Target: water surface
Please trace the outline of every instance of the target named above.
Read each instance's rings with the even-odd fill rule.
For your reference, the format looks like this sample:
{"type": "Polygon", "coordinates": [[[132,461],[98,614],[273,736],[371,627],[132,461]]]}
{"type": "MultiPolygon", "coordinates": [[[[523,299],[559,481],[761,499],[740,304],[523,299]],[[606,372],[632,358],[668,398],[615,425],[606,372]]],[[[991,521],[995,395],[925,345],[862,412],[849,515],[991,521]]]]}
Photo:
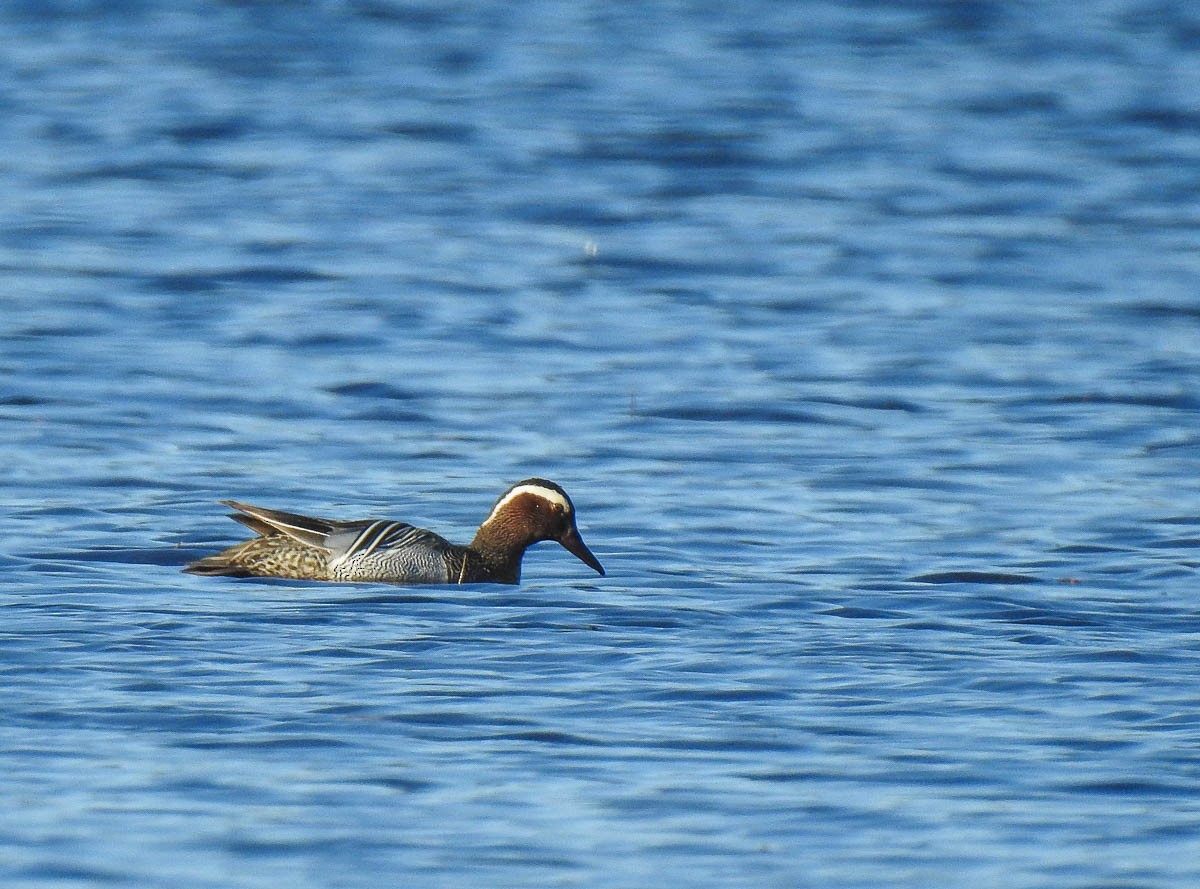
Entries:
{"type": "Polygon", "coordinates": [[[122,3],[114,7],[28,2],[6,6],[0,69],[0,182],[0,465],[4,466],[0,602],[0,861],[5,885],[179,887],[490,886],[1193,887],[1200,878],[1197,568],[1200,564],[1200,119],[1199,20],[1187,4],[754,4],[727,9],[693,4],[122,3]],[[215,500],[225,497],[333,517],[395,516],[465,541],[503,487],[530,474],[555,478],[574,496],[584,536],[609,571],[602,579],[550,543],[528,554],[523,587],[406,588],[191,578],[179,567],[242,536],[215,500]]]}

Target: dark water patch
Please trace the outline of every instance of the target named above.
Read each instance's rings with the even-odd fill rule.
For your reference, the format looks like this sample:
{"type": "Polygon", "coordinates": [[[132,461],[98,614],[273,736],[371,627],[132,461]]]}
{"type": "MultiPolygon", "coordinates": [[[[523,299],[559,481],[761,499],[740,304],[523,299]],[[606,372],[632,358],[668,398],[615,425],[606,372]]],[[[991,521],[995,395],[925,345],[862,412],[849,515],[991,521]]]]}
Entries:
{"type": "MultiPolygon", "coordinates": [[[[1125,707],[1112,710],[1103,714],[1104,719],[1130,726],[1145,727],[1151,727],[1159,723],[1161,714],[1136,707],[1125,707]]],[[[1134,688],[1141,683],[1151,681],[1151,677],[1141,674],[1134,676],[1123,674],[1115,677],[1109,677],[1110,682],[1123,683],[1129,688],[1134,688]]],[[[1127,700],[1131,697],[1125,689],[1105,696],[1105,700],[1127,700]]],[[[1075,681],[1088,682],[1089,677],[1071,677],[1075,681]]],[[[1090,677],[1093,682],[1095,677],[1090,677]]]]}
{"type": "Polygon", "coordinates": [[[911,616],[904,612],[853,606],[839,606],[833,608],[817,611],[817,614],[854,619],[881,619],[898,620],[911,616]]]}
{"type": "Polygon", "coordinates": [[[1169,516],[1151,519],[1150,522],[1156,524],[1181,525],[1195,525],[1200,526],[1200,516],[1192,515],[1181,515],[1177,516],[1169,516]]]}
{"type": "MultiPolygon", "coordinates": [[[[465,280],[461,277],[451,276],[441,278],[414,276],[405,280],[409,289],[433,296],[452,298],[467,296],[488,297],[504,297],[509,294],[506,289],[483,280],[465,280]]],[[[399,304],[389,313],[384,316],[396,324],[420,330],[424,325],[416,322],[425,320],[426,312],[422,306],[405,302],[399,304]]],[[[376,311],[387,311],[387,306],[375,305],[376,311]]]]}
{"type": "Polygon", "coordinates": [[[947,477],[949,473],[923,474],[915,476],[881,475],[876,466],[868,464],[840,468],[808,481],[809,486],[818,489],[899,490],[935,491],[949,493],[967,493],[977,490],[980,483],[965,472],[955,478],[947,477]]]}
{"type": "MultiPolygon", "coordinates": [[[[170,706],[143,708],[122,707],[98,711],[97,716],[101,724],[109,727],[136,732],[143,736],[152,735],[172,736],[178,733],[207,734],[225,734],[245,729],[253,725],[253,721],[238,715],[219,712],[181,712],[170,706]]],[[[65,721],[70,722],[81,717],[76,715],[65,721]]]]}
{"type": "Polygon", "coordinates": [[[373,658],[361,657],[353,660],[352,667],[343,667],[343,669],[352,669],[355,675],[365,677],[373,674],[388,675],[394,675],[399,671],[420,662],[419,657],[393,654],[373,658]]]}
{"type": "Polygon", "coordinates": [[[1054,787],[1057,791],[1075,794],[1141,798],[1147,800],[1167,798],[1178,799],[1193,799],[1195,794],[1195,785],[1188,783],[1175,783],[1139,777],[1102,779],[1057,783],[1054,787]]]}
{"type": "Polygon", "coordinates": [[[385,715],[384,720],[388,722],[422,726],[435,726],[451,728],[497,726],[495,727],[524,728],[534,724],[529,719],[482,713],[474,709],[464,710],[417,711],[400,714],[385,715]]]}
{"type": "Polygon", "coordinates": [[[94,337],[100,332],[93,328],[81,326],[75,327],[44,325],[34,325],[6,331],[0,334],[0,340],[33,340],[67,338],[94,337]]]}
{"type": "Polygon", "coordinates": [[[799,743],[733,734],[729,738],[721,739],[708,738],[648,740],[633,743],[629,746],[646,749],[670,751],[725,752],[737,750],[762,753],[779,752],[794,752],[803,749],[799,743]]]}
{"type": "Polygon", "coordinates": [[[1102,649],[1079,652],[1073,655],[1073,660],[1084,661],[1120,663],[1157,664],[1162,662],[1162,655],[1126,649],[1102,649]]]}
{"type": "Polygon", "coordinates": [[[752,193],[755,189],[752,178],[740,170],[732,170],[721,173],[713,173],[703,182],[680,169],[667,183],[655,189],[651,196],[654,200],[666,203],[684,201],[694,198],[710,198],[714,195],[725,194],[741,194],[752,193]]]}
{"type": "MultiPolygon", "coordinates": [[[[885,732],[884,728],[867,727],[866,723],[858,725],[836,722],[807,722],[803,727],[804,732],[813,735],[825,737],[861,739],[870,739],[877,738],[885,732]]],[[[856,699],[842,701],[842,705],[852,705],[856,707],[873,708],[889,703],[881,700],[862,701],[856,699]]]]}
{"type": "MultiPolygon", "coordinates": [[[[246,454],[261,453],[266,446],[263,442],[250,439],[229,439],[214,441],[197,441],[189,444],[189,449],[198,452],[215,452],[235,454],[246,454]]],[[[228,427],[220,424],[212,424],[188,427],[204,432],[228,433],[228,427]]],[[[204,471],[208,476],[229,475],[229,471],[219,467],[204,471]]],[[[213,406],[217,406],[221,403],[222,399],[215,399],[213,406]]]]}
{"type": "Polygon", "coordinates": [[[767,701],[787,700],[793,697],[793,692],[773,689],[749,688],[718,688],[697,689],[689,688],[675,688],[644,694],[644,699],[659,701],[716,702],[767,701]]]}
{"type": "Polygon", "coordinates": [[[173,547],[160,549],[144,548],[99,547],[95,549],[71,552],[37,552],[27,554],[28,558],[52,561],[92,561],[122,564],[142,564],[162,566],[182,566],[192,559],[200,557],[198,553],[182,548],[173,547]]]}
{"type": "Polygon", "coordinates": [[[1057,395],[1049,397],[1035,397],[1023,400],[1026,405],[1074,405],[1129,406],[1164,408],[1193,411],[1200,410],[1200,396],[1181,393],[1157,394],[1090,392],[1057,395]]]}
{"type": "Polygon", "coordinates": [[[76,865],[64,862],[17,867],[10,872],[16,881],[32,881],[31,885],[79,885],[83,886],[117,884],[138,885],[137,875],[129,871],[76,865]]]}
{"type": "Polygon", "coordinates": [[[437,604],[442,605],[463,603],[450,594],[444,597],[429,593],[379,593],[375,594],[349,597],[332,600],[326,604],[336,606],[387,605],[437,604]]]}
{"type": "Polygon", "coordinates": [[[747,277],[751,278],[772,276],[773,269],[747,259],[705,260],[695,259],[691,260],[644,254],[632,254],[612,252],[602,252],[595,256],[584,256],[568,261],[568,265],[632,273],[643,280],[647,276],[693,276],[703,278],[747,277]]]}
{"type": "Polygon", "coordinates": [[[347,415],[347,419],[368,422],[401,423],[419,425],[427,424],[432,421],[432,416],[424,411],[408,410],[391,406],[381,406],[352,412],[347,415]]]}
{"type": "Polygon", "coordinates": [[[308,333],[296,328],[278,328],[280,329],[248,331],[236,340],[240,346],[271,346],[313,350],[332,349],[344,350],[350,348],[375,349],[386,340],[380,336],[344,332],[326,332],[308,333]]]}
{"type": "Polygon", "coordinates": [[[1063,644],[1063,640],[1043,634],[1033,633],[1022,633],[1011,636],[1011,641],[1017,644],[1026,645],[1047,646],[1063,644]]]}
{"type": "Polygon", "coordinates": [[[23,407],[29,407],[72,404],[62,399],[37,396],[21,395],[12,395],[0,397],[0,406],[23,407]]]}
{"type": "Polygon", "coordinates": [[[339,615],[316,609],[305,608],[301,610],[282,610],[277,607],[271,610],[241,614],[230,614],[227,618],[232,624],[248,624],[256,626],[304,627],[338,626],[342,622],[339,615]]]}
{"type": "Polygon", "coordinates": [[[1192,729],[1200,725],[1200,716],[1193,713],[1183,713],[1181,714],[1171,714],[1150,721],[1149,727],[1153,729],[1172,731],[1179,729],[1192,729]]]}
{"type": "Polygon", "coordinates": [[[920,620],[910,620],[896,625],[897,629],[920,631],[929,631],[939,633],[976,634],[980,632],[979,628],[965,623],[934,619],[924,619],[920,620]]]}
{"type": "Polygon", "coordinates": [[[136,694],[143,694],[166,693],[174,691],[176,687],[174,683],[160,680],[140,680],[117,685],[116,688],[120,691],[136,694]]]}
{"type": "Polygon", "coordinates": [[[182,143],[189,143],[222,141],[239,138],[252,131],[254,124],[250,118],[235,116],[218,118],[198,119],[184,123],[163,127],[160,131],[163,135],[182,143]]]}
{"type": "MultiPolygon", "coordinates": [[[[227,590],[245,587],[252,589],[259,587],[277,587],[299,595],[308,591],[316,591],[328,589],[334,585],[323,581],[301,581],[288,577],[208,577],[200,578],[185,576],[185,581],[198,584],[204,587],[220,584],[217,588],[227,590]]],[[[229,545],[229,541],[207,545],[202,552],[206,555],[211,555],[214,549],[229,545]]]]}
{"type": "MultiPolygon", "coordinates": [[[[311,847],[312,841],[308,836],[299,836],[291,839],[274,839],[243,837],[221,841],[219,844],[222,849],[240,858],[254,859],[289,858],[302,854],[311,847]]],[[[361,843],[355,842],[354,847],[360,847],[361,843]]]]}
{"type": "Polygon", "coordinates": [[[989,677],[970,681],[966,687],[976,691],[1008,695],[1015,692],[1025,694],[1036,692],[1045,689],[1048,683],[1040,679],[1006,678],[989,677]]]}
{"type": "Polygon", "coordinates": [[[352,15],[372,23],[385,22],[401,26],[419,34],[434,32],[454,25],[457,13],[454,9],[436,6],[397,4],[380,0],[356,0],[348,6],[352,15]]]}
{"type": "Polygon", "coordinates": [[[894,769],[872,775],[868,779],[873,783],[900,785],[916,785],[924,787],[955,788],[970,788],[978,786],[979,778],[978,771],[963,764],[947,763],[944,759],[927,757],[920,755],[898,755],[890,758],[895,765],[894,769]]]}
{"type": "Polygon", "coordinates": [[[767,405],[757,406],[681,406],[639,410],[639,415],[661,419],[712,422],[754,422],[796,424],[822,424],[832,422],[836,425],[851,425],[842,420],[832,421],[819,414],[767,405]]]}
{"type": "Polygon", "coordinates": [[[374,708],[364,703],[341,703],[327,706],[316,707],[311,711],[315,714],[353,718],[370,718],[374,712],[374,708]]]}
{"type": "Polygon", "coordinates": [[[303,649],[296,651],[296,656],[304,658],[326,658],[336,660],[359,660],[368,659],[373,660],[378,657],[378,652],[360,649],[348,646],[320,646],[316,647],[303,649]]]}
{"type": "Polygon", "coordinates": [[[225,799],[242,794],[247,790],[244,786],[227,782],[219,777],[208,778],[192,776],[186,777],[174,777],[163,780],[159,785],[162,789],[177,792],[190,798],[217,800],[225,799]]]}
{"type": "Polygon", "coordinates": [[[986,117],[998,117],[1032,115],[1047,115],[1060,113],[1063,107],[1062,100],[1057,93],[1046,91],[997,90],[965,101],[961,108],[968,113],[986,117]]]}
{"type": "Polygon", "coordinates": [[[208,415],[209,423],[201,428],[227,436],[213,450],[228,447],[234,452],[247,450],[265,452],[271,447],[273,443],[255,439],[241,438],[237,428],[241,418],[248,415],[262,418],[290,420],[311,419],[320,415],[313,399],[292,399],[284,397],[267,397],[234,391],[213,391],[202,398],[194,398],[190,400],[194,407],[203,409],[208,415]]]}
{"type": "Polygon", "coordinates": [[[474,125],[432,120],[400,121],[382,126],[380,131],[416,141],[427,142],[438,144],[461,145],[473,142],[477,136],[478,130],[474,125]]]}
{"type": "Polygon", "coordinates": [[[338,749],[353,746],[348,742],[339,738],[311,735],[305,736],[280,736],[260,738],[233,737],[227,738],[180,738],[174,742],[174,746],[197,750],[261,751],[265,752],[308,751],[316,749],[338,749]]]}
{"type": "Polygon", "coordinates": [[[816,770],[775,769],[777,770],[770,770],[736,773],[735,777],[745,780],[757,782],[790,784],[808,782],[821,782],[829,780],[831,776],[827,772],[816,770]]]}
{"type": "Polygon", "coordinates": [[[907,579],[911,582],[934,584],[951,584],[955,583],[974,584],[1015,585],[1043,583],[1042,579],[1029,575],[989,572],[965,571],[950,571],[919,575],[907,579]]]}
{"type": "MultiPolygon", "coordinates": [[[[768,617],[776,612],[798,612],[802,614],[816,613],[816,609],[821,603],[811,599],[798,589],[798,593],[779,599],[769,599],[755,602],[745,609],[745,613],[755,616],[768,617]]],[[[826,568],[803,573],[825,577],[832,573],[826,568]]],[[[806,583],[802,589],[806,591],[811,589],[806,583]]]]}
{"type": "Polygon", "coordinates": [[[1119,312],[1147,318],[1170,321],[1176,319],[1184,319],[1190,321],[1200,321],[1200,307],[1191,302],[1172,303],[1157,301],[1135,301],[1118,306],[1119,312]]]}
{"type": "Polygon", "coordinates": [[[987,615],[993,619],[1024,626],[1028,625],[1072,628],[1097,626],[1098,622],[1093,619],[1081,616],[1031,609],[1002,609],[987,615]]]}
{"type": "Polygon", "coordinates": [[[219,277],[207,272],[182,272],[178,273],[152,275],[141,279],[140,288],[145,291],[155,293],[182,294],[180,295],[209,293],[220,290],[225,286],[226,282],[219,277]]]}
{"type": "MultiPolygon", "coordinates": [[[[951,162],[939,166],[937,172],[989,188],[988,193],[996,193],[990,186],[1000,186],[1007,189],[1023,185],[1054,186],[1077,185],[1077,179],[1069,173],[1047,169],[1001,165],[996,166],[970,165],[957,162],[951,162]]],[[[989,207],[985,204],[963,209],[969,212],[981,212],[985,215],[1005,215],[1025,205],[1000,203],[989,207]]],[[[1039,190],[1040,200],[1047,200],[1049,195],[1039,190]]]]}
{"type": "Polygon", "coordinates": [[[112,163],[100,163],[67,172],[59,172],[45,178],[53,184],[66,186],[83,183],[113,180],[127,180],[136,182],[156,184],[177,184],[182,181],[233,178],[230,168],[199,160],[186,161],[158,159],[146,162],[112,163]]]}
{"type": "Polygon", "coordinates": [[[385,789],[405,794],[413,794],[430,790],[438,786],[435,781],[417,779],[391,775],[386,775],[375,777],[363,777],[360,783],[381,787],[385,789]]]}
{"type": "MultiPolygon", "coordinates": [[[[518,630],[545,630],[559,632],[598,632],[606,629],[599,624],[591,623],[565,623],[560,620],[535,618],[527,616],[492,620],[485,623],[486,626],[499,629],[518,630]]],[[[560,609],[561,605],[546,606],[553,609],[560,609]]]]}
{"type": "Polygon", "coordinates": [[[898,398],[866,398],[856,399],[815,397],[806,399],[806,401],[817,404],[824,404],[848,407],[867,410],[892,411],[914,414],[925,413],[927,409],[918,403],[898,398]]]}
{"type": "MultiPolygon", "coordinates": [[[[1192,818],[1190,819],[1181,819],[1174,823],[1149,826],[1146,831],[1146,835],[1151,838],[1161,838],[1165,840],[1178,839],[1191,839],[1200,833],[1200,819],[1192,818]]],[[[1158,886],[1152,883],[1143,883],[1117,887],[1117,889],[1158,889],[1158,886]]]]}
{"type": "Polygon", "coordinates": [[[360,382],[340,384],[335,386],[326,387],[325,391],[337,395],[355,398],[392,400],[399,401],[418,401],[427,398],[427,394],[419,393],[415,390],[402,388],[390,383],[375,381],[360,382]]]}
{"type": "Polygon", "coordinates": [[[603,741],[579,735],[559,731],[541,730],[506,733],[487,736],[486,740],[517,741],[526,741],[557,746],[604,747],[603,741]]]}
{"type": "Polygon", "coordinates": [[[852,589],[869,594],[890,594],[903,595],[926,591],[927,585],[918,585],[900,582],[882,580],[856,583],[852,589]]]}
{"type": "Polygon", "coordinates": [[[601,615],[601,625],[610,629],[658,629],[662,630],[687,628],[695,623],[693,619],[681,617],[673,613],[634,613],[628,614],[615,610],[601,615]]]}
{"type": "Polygon", "coordinates": [[[95,567],[88,565],[72,565],[76,561],[73,554],[68,553],[59,555],[47,554],[41,554],[25,565],[25,570],[42,575],[67,578],[81,575],[88,572],[98,573],[95,567]]]}
{"type": "Polygon", "coordinates": [[[1113,737],[1102,737],[1094,735],[1082,736],[1046,737],[1044,743],[1069,750],[1085,752],[1099,752],[1122,751],[1134,749],[1142,742],[1133,739],[1113,737]]]}
{"type": "Polygon", "coordinates": [[[535,612],[547,607],[571,609],[585,607],[589,604],[573,599],[558,598],[553,590],[525,592],[518,586],[491,584],[478,584],[474,587],[481,593],[480,600],[493,607],[529,609],[535,612]]]}
{"type": "Polygon", "coordinates": [[[666,129],[655,132],[610,135],[606,137],[589,139],[579,147],[576,156],[587,161],[651,163],[675,170],[685,169],[708,170],[735,167],[749,168],[764,162],[757,150],[760,139],[756,134],[747,132],[708,132],[684,129],[666,129]]]}
{"type": "Polygon", "coordinates": [[[1179,560],[1177,567],[1163,568],[1147,572],[1146,579],[1150,581],[1163,581],[1177,579],[1186,579],[1194,576],[1195,569],[1200,566],[1200,558],[1190,560],[1179,560]]]}
{"type": "Polygon", "coordinates": [[[180,479],[160,479],[160,477],[142,477],[131,475],[97,475],[80,479],[90,487],[103,488],[130,488],[134,491],[144,488],[160,488],[164,491],[190,491],[191,486],[180,479]]]}
{"type": "Polygon", "coordinates": [[[1149,127],[1171,133],[1191,133],[1200,132],[1200,114],[1190,108],[1186,110],[1174,107],[1141,105],[1127,110],[1117,116],[1118,123],[1141,127],[1149,127]]]}
{"type": "Polygon", "coordinates": [[[1128,548],[1114,546],[1091,544],[1074,544],[1070,545],[1065,545],[1052,548],[1050,552],[1056,553],[1077,554],[1101,554],[1121,552],[1130,552],[1128,548]]]}
{"type": "Polygon", "coordinates": [[[1200,538],[1184,537],[1179,537],[1161,540],[1148,542],[1142,545],[1149,549],[1192,549],[1200,547],[1200,538]]]}
{"type": "Polygon", "coordinates": [[[515,219],[530,223],[557,225],[584,226],[602,229],[628,225],[637,222],[639,218],[628,213],[605,209],[601,206],[591,205],[581,205],[574,203],[562,204],[549,201],[540,200],[529,204],[518,204],[510,206],[507,212],[515,219]]]}

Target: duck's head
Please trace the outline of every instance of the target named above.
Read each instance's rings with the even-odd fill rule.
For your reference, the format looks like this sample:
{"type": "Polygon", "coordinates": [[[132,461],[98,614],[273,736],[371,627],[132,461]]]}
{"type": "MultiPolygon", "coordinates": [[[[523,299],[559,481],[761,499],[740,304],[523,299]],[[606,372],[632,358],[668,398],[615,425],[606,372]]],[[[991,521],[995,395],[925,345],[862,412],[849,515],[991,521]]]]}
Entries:
{"type": "Polygon", "coordinates": [[[602,566],[583,541],[577,528],[573,503],[564,490],[554,482],[539,478],[530,478],[513,485],[498,498],[489,515],[480,528],[480,533],[494,534],[529,545],[544,540],[554,540],[602,576],[606,573],[602,566]]]}

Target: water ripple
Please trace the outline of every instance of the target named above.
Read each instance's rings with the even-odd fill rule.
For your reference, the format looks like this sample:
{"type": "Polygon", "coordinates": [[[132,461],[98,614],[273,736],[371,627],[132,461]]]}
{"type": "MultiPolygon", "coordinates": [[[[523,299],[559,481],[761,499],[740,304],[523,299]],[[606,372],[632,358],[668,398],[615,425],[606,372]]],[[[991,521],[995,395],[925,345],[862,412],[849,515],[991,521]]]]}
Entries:
{"type": "Polygon", "coordinates": [[[1197,886],[1195,777],[1200,511],[1196,495],[1200,360],[1196,299],[1196,25],[1183,5],[1041,4],[1033,17],[993,4],[608,4],[199,4],[10,4],[0,7],[5,202],[0,207],[0,426],[5,488],[0,606],[0,857],[21,886],[241,887],[386,885],[827,886],[1197,886]],[[393,587],[191,577],[181,565],[240,538],[215,502],[231,496],[319,515],[397,517],[467,541],[506,485],[534,474],[562,482],[608,575],[598,579],[551,542],[527,553],[522,587],[393,587]]]}

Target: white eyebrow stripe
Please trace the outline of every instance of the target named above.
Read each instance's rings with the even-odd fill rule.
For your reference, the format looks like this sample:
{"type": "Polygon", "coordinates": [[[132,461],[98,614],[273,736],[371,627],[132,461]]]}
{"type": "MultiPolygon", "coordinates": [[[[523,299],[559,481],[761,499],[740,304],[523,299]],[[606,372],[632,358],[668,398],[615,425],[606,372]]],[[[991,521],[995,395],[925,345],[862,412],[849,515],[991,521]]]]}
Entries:
{"type": "Polygon", "coordinates": [[[517,497],[526,494],[531,494],[559,506],[566,512],[571,512],[571,506],[565,497],[557,491],[538,485],[519,485],[511,490],[497,503],[488,517],[483,524],[487,524],[511,501],[517,497]]]}

